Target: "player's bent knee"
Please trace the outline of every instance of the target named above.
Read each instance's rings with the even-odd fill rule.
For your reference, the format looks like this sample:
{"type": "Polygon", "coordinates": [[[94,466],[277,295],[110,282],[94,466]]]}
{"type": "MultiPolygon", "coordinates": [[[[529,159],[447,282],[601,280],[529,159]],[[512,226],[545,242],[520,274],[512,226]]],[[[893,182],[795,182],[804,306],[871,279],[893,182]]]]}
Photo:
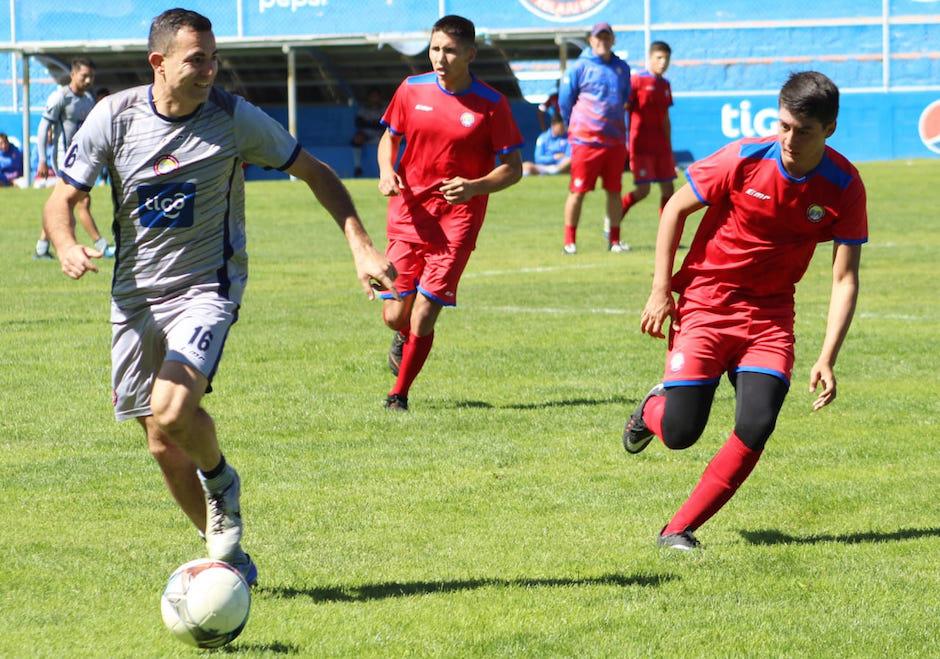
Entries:
{"type": "Polygon", "coordinates": [[[744,445],[753,450],[762,450],[770,437],[775,427],[775,417],[754,418],[738,421],[735,425],[735,433],[744,445]]]}
{"type": "Polygon", "coordinates": [[[663,418],[662,428],[663,430],[663,443],[669,448],[675,450],[683,450],[688,448],[695,444],[704,430],[704,425],[684,417],[672,418],[668,415],[663,418]]]}

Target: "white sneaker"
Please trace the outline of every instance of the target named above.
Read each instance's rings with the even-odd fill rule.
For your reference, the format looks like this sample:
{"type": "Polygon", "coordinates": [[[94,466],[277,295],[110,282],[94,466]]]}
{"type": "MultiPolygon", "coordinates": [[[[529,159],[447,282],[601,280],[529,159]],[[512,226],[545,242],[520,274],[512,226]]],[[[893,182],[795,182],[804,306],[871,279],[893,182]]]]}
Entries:
{"type": "Polygon", "coordinates": [[[622,253],[626,252],[630,250],[630,246],[623,242],[619,242],[615,243],[610,243],[608,246],[608,251],[612,253],[622,253]]]}
{"type": "Polygon", "coordinates": [[[231,478],[227,486],[217,489],[199,472],[199,477],[207,500],[207,519],[206,540],[208,558],[230,562],[242,562],[244,554],[240,545],[243,529],[240,511],[240,479],[237,473],[231,466],[227,465],[222,476],[211,480],[228,480],[222,477],[230,474],[231,478]]]}
{"type": "Polygon", "coordinates": [[[577,253],[576,243],[570,243],[563,246],[563,250],[564,254],[569,255],[573,255],[577,253]]]}

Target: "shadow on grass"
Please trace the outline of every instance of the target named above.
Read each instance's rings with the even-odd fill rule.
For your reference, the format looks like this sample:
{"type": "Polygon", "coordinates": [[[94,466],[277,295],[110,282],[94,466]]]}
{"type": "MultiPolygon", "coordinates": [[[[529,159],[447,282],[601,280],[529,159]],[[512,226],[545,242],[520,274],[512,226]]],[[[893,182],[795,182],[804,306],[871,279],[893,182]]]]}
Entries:
{"type": "Polygon", "coordinates": [[[534,410],[561,407],[594,406],[612,404],[626,404],[632,402],[637,402],[621,396],[616,396],[600,399],[582,398],[540,402],[536,403],[518,403],[502,405],[495,405],[482,401],[470,400],[456,401],[452,404],[454,408],[465,409],[469,408],[486,409],[534,410]]]}
{"type": "Polygon", "coordinates": [[[233,645],[226,645],[219,649],[219,652],[227,654],[262,653],[281,654],[298,654],[300,649],[296,646],[279,642],[263,643],[239,643],[237,642],[233,645]]]}
{"type": "Polygon", "coordinates": [[[739,530],[740,535],[748,542],[755,545],[805,544],[815,544],[829,542],[836,542],[846,544],[872,543],[898,541],[928,537],[940,537],[940,528],[902,529],[891,532],[863,532],[837,535],[823,534],[804,536],[794,536],[775,529],[769,529],[754,531],[739,530]]]}
{"type": "Polygon", "coordinates": [[[478,579],[443,581],[391,582],[345,587],[297,588],[286,586],[259,587],[256,591],[260,594],[291,598],[302,597],[309,598],[317,602],[360,602],[418,595],[455,592],[490,587],[504,588],[513,587],[531,588],[544,587],[569,587],[607,585],[625,587],[636,586],[654,588],[678,578],[673,575],[640,574],[636,575],[609,574],[596,577],[580,578],[516,579],[478,579]]]}

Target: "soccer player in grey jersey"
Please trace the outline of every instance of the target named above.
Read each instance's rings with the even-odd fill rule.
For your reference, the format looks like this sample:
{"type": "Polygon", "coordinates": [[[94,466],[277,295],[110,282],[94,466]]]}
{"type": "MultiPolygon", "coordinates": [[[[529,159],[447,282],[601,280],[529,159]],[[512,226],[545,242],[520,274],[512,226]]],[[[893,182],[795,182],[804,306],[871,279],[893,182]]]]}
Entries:
{"type": "Polygon", "coordinates": [[[171,9],[153,19],[148,45],[154,83],[111,95],[96,106],[68,149],[60,181],[45,206],[45,222],[66,275],[76,279],[97,268],[92,260],[101,254],[76,243],[70,216],[75,205],[86,196],[103,164],[108,165],[113,183],[117,253],[112,290],[112,378],[117,419],[136,418],[144,428],[150,450],[161,468],[168,488],[182,509],[205,535],[209,557],[234,564],[252,584],[258,570],[241,547],[240,478],[220,452],[213,421],[200,404],[217,367],[228,331],[235,322],[247,276],[242,161],[281,169],[306,182],[346,235],[360,281],[370,300],[373,296],[370,280],[392,290],[396,270],[372,245],[349,195],[333,171],[304,150],[278,123],[247,101],[212,87],[218,68],[216,43],[209,19],[186,9],[171,9]]]}
{"type": "MultiPolygon", "coordinates": [[[[61,167],[67,147],[95,104],[95,100],[89,92],[95,76],[94,64],[86,58],[77,58],[72,61],[69,84],[58,88],[48,97],[38,129],[38,155],[37,178],[46,179],[49,175],[49,166],[46,159],[48,135],[54,135],[53,161],[56,174],[61,167]]],[[[101,234],[91,213],[91,200],[89,196],[76,207],[76,215],[91,238],[97,250],[107,257],[113,257],[114,249],[101,234]]],[[[53,258],[49,252],[49,242],[44,228],[37,242],[33,258],[37,260],[53,258]]]]}

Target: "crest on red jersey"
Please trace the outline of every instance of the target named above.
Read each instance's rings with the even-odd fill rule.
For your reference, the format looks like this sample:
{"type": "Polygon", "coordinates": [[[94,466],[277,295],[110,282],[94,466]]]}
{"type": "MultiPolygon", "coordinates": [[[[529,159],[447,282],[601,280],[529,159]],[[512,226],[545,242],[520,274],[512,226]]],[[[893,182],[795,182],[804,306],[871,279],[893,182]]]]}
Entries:
{"type": "Polygon", "coordinates": [[[825,208],[818,204],[811,204],[806,210],[806,217],[810,222],[817,223],[822,220],[826,213],[825,208]]]}

